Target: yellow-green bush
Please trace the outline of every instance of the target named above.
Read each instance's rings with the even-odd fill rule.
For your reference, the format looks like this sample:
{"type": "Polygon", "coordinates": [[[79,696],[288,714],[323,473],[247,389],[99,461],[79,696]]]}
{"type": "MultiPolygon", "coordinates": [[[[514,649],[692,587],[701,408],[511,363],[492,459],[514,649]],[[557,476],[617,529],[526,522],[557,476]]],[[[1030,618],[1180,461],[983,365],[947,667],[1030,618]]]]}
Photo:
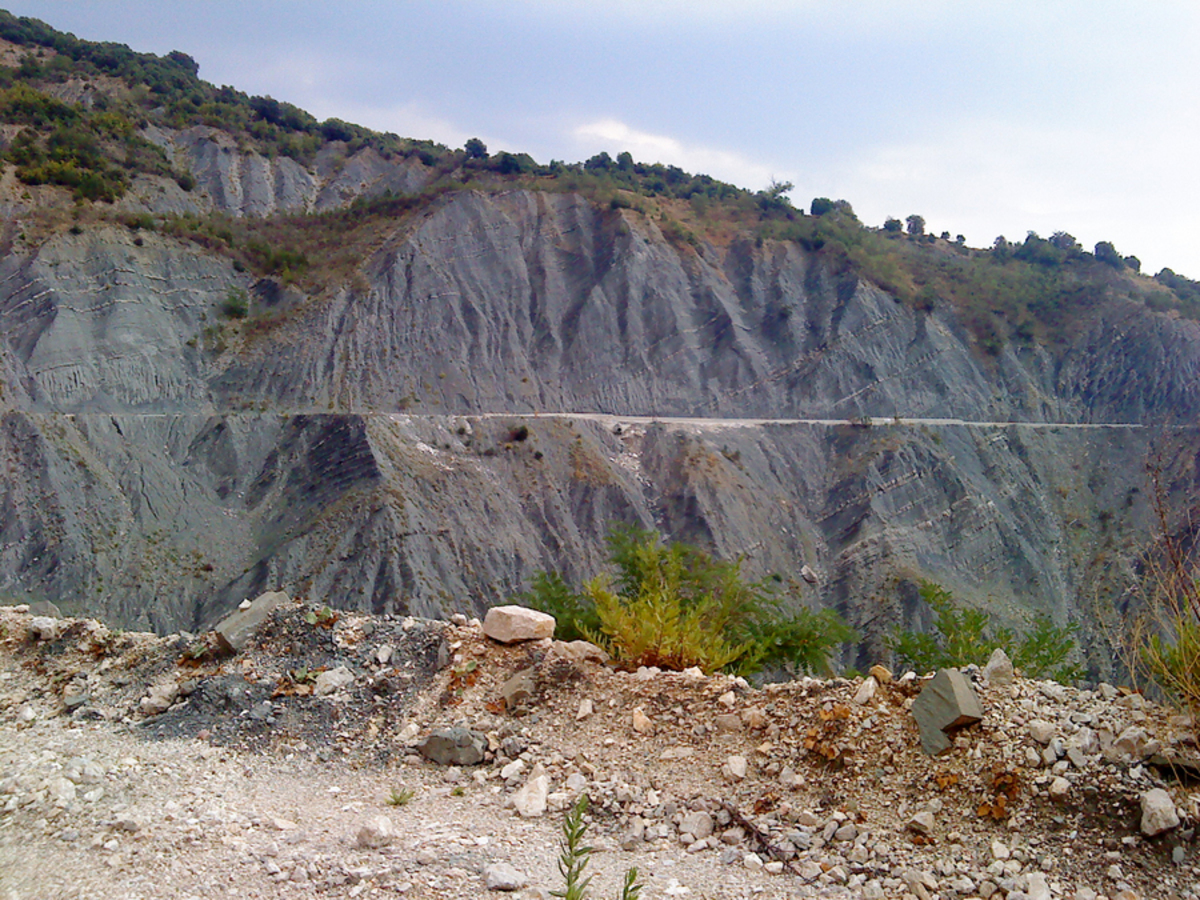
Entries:
{"type": "Polygon", "coordinates": [[[616,527],[609,538],[614,575],[593,579],[576,592],[555,573],[538,573],[531,590],[516,599],[555,616],[558,623],[556,633],[560,639],[586,638],[604,647],[619,664],[632,668],[644,665],[676,670],[697,666],[707,672],[721,670],[749,674],[765,668],[788,666],[804,671],[828,671],[832,652],[840,644],[857,638],[835,611],[785,610],[777,580],[749,581],[742,576],[740,561],[721,561],[694,547],[679,543],[664,544],[657,533],[630,527],[616,527]]]}

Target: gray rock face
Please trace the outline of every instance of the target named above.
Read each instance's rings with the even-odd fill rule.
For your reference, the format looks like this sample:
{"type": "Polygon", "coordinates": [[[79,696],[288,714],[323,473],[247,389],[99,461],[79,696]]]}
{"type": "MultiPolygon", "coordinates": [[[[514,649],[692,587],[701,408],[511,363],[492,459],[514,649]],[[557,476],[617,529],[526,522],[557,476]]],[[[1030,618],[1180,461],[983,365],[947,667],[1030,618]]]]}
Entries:
{"type": "Polygon", "coordinates": [[[950,748],[951,744],[947,734],[965,726],[979,722],[983,715],[978,698],[970,684],[959,669],[941,669],[925,686],[912,705],[912,712],[920,729],[922,750],[930,756],[935,756],[950,748]]]}
{"type": "Polygon", "coordinates": [[[419,752],[429,760],[442,765],[476,765],[483,761],[488,744],[486,735],[461,727],[454,727],[435,730],[418,745],[419,752]]]}
{"type": "Polygon", "coordinates": [[[331,142],[319,153],[312,170],[285,156],[268,159],[253,151],[243,151],[229,134],[207,126],[196,126],[181,131],[150,125],[143,130],[144,137],[163,149],[175,167],[189,171],[197,182],[194,191],[183,191],[173,180],[141,177],[121,208],[168,213],[221,211],[236,216],[263,216],[279,212],[313,212],[345,207],[357,199],[376,197],[389,192],[397,196],[417,193],[430,182],[430,170],[414,157],[384,158],[375,149],[365,148],[348,157],[344,143],[331,142]]]}
{"type": "MultiPolygon", "coordinates": [[[[983,360],[950,313],[913,311],[866,282],[841,279],[795,245],[767,242],[680,251],[635,214],[598,209],[577,195],[517,193],[448,195],[362,265],[360,285],[311,299],[235,272],[228,261],[162,236],[100,226],[56,236],[32,253],[0,257],[0,451],[15,476],[0,483],[0,592],[137,628],[202,630],[269,587],[371,612],[443,615],[446,596],[482,610],[511,599],[537,569],[553,568],[572,581],[600,571],[610,521],[636,522],[746,561],[747,574],[793,576],[806,601],[837,608],[867,633],[855,664],[876,662],[892,627],[924,627],[930,617],[911,584],[892,585],[896,570],[921,571],[967,600],[997,599],[997,611],[1030,607],[1081,623],[1080,643],[1104,677],[1112,657],[1076,600],[1102,583],[1124,589],[1136,578],[1132,561],[1090,565],[1106,545],[1137,544],[1152,529],[1143,465],[1155,436],[1146,429],[1081,430],[912,422],[919,415],[987,421],[1179,422],[1179,447],[1198,446],[1200,327],[1115,303],[1097,308],[1089,331],[1056,351],[1010,349],[983,360]],[[815,422],[748,427],[519,417],[534,411],[607,412],[618,416],[873,418],[871,426],[815,422]],[[231,289],[249,291],[254,338],[221,320],[220,310],[231,289]]],[[[201,186],[186,197],[240,213],[337,205],[337,192],[422,182],[419,162],[326,154],[306,176],[286,160],[247,160],[214,133],[158,134],[179,158],[192,159],[201,186]]]]}

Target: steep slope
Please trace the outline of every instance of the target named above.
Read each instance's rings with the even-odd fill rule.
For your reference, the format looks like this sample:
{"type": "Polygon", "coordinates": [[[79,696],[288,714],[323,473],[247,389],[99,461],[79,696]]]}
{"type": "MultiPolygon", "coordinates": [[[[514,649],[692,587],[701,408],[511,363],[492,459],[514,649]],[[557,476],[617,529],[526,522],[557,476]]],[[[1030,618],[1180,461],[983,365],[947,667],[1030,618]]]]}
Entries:
{"type": "MultiPolygon", "coordinates": [[[[864,634],[863,660],[878,655],[886,631],[928,619],[913,584],[931,577],[1014,624],[1031,609],[1082,625],[1090,663],[1101,672],[1113,664],[1105,630],[1136,593],[1138,567],[1156,527],[1143,473],[1147,458],[1164,458],[1172,512],[1184,530],[1197,496],[1200,325],[1172,309],[1154,313],[1144,297],[1166,297],[1162,284],[1110,271],[1076,253],[1046,301],[1076,296],[1044,340],[984,338],[974,312],[959,296],[923,298],[876,272],[888,243],[856,255],[831,237],[876,239],[845,210],[821,219],[736,198],[711,233],[682,234],[673,198],[570,190],[459,152],[394,151],[350,133],[325,140],[315,122],[291,134],[312,152],[273,155],[240,132],[148,119],[121,153],[162,152],[136,170],[114,204],[73,203],[68,186],[21,182],[11,164],[0,181],[4,252],[0,257],[0,459],[0,592],[133,626],[199,628],[259,589],[278,586],[334,606],[436,615],[505,600],[538,568],[553,567],[576,579],[599,569],[610,522],[634,522],[747,561],[751,574],[781,573],[805,603],[837,606],[864,634]],[[341,251],[322,250],[302,278],[278,260],[304,261],[304,241],[341,251]],[[251,240],[233,227],[251,219],[274,227],[251,240]],[[815,586],[798,578],[805,564],[820,574],[815,586]],[[481,178],[475,190],[450,180],[481,178]]],[[[981,251],[911,242],[892,254],[902,262],[1010,271],[981,251]]],[[[53,79],[41,85],[84,117],[88,93],[53,79]]],[[[94,77],[88,83],[118,104],[121,85],[94,77]]]]}

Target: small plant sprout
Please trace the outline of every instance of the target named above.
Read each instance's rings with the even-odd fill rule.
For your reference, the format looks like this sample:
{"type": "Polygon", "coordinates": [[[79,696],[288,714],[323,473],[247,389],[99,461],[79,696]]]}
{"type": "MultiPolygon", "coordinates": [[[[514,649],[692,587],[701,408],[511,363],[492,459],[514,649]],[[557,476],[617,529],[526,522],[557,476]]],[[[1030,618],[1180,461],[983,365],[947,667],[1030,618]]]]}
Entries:
{"type": "Polygon", "coordinates": [[[388,806],[399,807],[405,806],[415,798],[415,792],[412,788],[402,785],[392,787],[387,802],[388,806]]]}
{"type": "MultiPolygon", "coordinates": [[[[594,849],[584,843],[587,825],[584,820],[589,798],[582,794],[576,804],[565,816],[562,829],[563,835],[558,865],[565,882],[564,890],[551,892],[552,896],[570,900],[584,900],[592,877],[583,873],[594,849]]],[[[638,900],[643,885],[637,881],[639,871],[632,866],[625,874],[620,900],[638,900]]]]}

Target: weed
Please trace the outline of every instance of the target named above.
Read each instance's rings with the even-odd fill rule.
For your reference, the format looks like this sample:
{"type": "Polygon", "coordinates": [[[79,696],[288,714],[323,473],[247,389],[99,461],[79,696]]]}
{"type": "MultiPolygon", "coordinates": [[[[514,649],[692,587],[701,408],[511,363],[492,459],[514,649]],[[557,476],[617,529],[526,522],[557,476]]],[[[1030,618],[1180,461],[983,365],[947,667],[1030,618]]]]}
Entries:
{"type": "Polygon", "coordinates": [[[338,614],[328,606],[326,605],[316,609],[309,609],[304,612],[303,618],[306,623],[312,626],[327,628],[332,627],[336,622],[338,618],[338,614]]]}
{"type": "Polygon", "coordinates": [[[401,807],[405,806],[413,800],[415,796],[415,790],[409,787],[401,785],[392,788],[386,802],[390,806],[397,807],[401,807]]]}
{"type": "MultiPolygon", "coordinates": [[[[558,866],[566,885],[562,891],[552,891],[550,895],[567,900],[584,900],[592,876],[583,874],[594,849],[584,843],[587,826],[584,819],[588,803],[587,795],[581,795],[574,807],[565,815],[562,830],[563,834],[558,866]]],[[[625,874],[620,900],[637,900],[643,885],[637,881],[639,871],[632,866],[625,874]]]]}
{"type": "Polygon", "coordinates": [[[1190,713],[1194,721],[1200,721],[1200,568],[1189,557],[1181,541],[1173,537],[1169,528],[1161,462],[1148,467],[1154,493],[1155,512],[1160,531],[1161,557],[1151,560],[1147,567],[1147,594],[1145,610],[1134,623],[1131,631],[1132,661],[1131,669],[1141,670],[1182,709],[1190,713]]]}
{"type": "Polygon", "coordinates": [[[461,797],[465,795],[466,791],[464,787],[460,785],[453,787],[451,791],[451,796],[457,797],[461,797]]]}

